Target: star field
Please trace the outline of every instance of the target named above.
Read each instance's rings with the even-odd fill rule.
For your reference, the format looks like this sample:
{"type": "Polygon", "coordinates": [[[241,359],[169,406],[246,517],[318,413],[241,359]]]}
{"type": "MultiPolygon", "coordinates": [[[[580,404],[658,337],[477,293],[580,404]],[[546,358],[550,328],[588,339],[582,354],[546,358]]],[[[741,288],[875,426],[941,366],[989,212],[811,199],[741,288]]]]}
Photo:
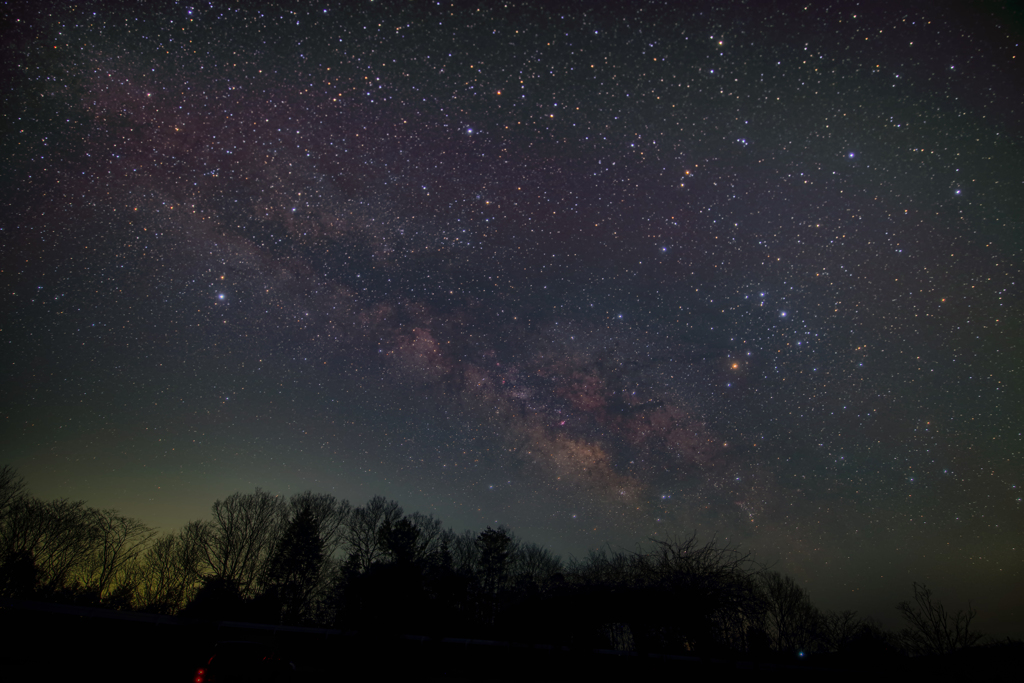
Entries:
{"type": "Polygon", "coordinates": [[[630,3],[352,3],[302,6],[201,3],[4,5],[3,214],[0,239],[3,291],[3,451],[39,496],[83,498],[171,529],[204,514],[211,502],[236,490],[327,491],[361,502],[377,492],[463,528],[500,523],[563,554],[695,529],[748,547],[792,574],[828,607],[889,610],[915,580],[976,603],[998,631],[1019,623],[1022,519],[1022,136],[1021,15],[1001,5],[936,6],[931,3],[630,3]]]}

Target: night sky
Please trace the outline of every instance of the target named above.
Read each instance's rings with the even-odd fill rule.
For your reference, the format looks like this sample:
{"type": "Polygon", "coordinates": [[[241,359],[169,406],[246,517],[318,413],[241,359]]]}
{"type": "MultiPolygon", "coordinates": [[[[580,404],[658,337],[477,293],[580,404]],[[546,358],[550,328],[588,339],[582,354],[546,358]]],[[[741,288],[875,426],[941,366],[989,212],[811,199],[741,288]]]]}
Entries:
{"type": "Polygon", "coordinates": [[[33,494],[115,508],[167,531],[207,514],[214,499],[259,487],[286,495],[308,489],[361,503],[378,493],[460,529],[502,524],[566,557],[692,531],[743,547],[797,579],[821,608],[861,610],[895,626],[895,602],[912,598],[912,581],[926,582],[949,607],[977,606],[980,627],[997,635],[1024,635],[1024,435],[1024,272],[1024,18],[1011,3],[700,2],[546,3],[4,3],[2,15],[1,460],[18,468],[33,494]]]}

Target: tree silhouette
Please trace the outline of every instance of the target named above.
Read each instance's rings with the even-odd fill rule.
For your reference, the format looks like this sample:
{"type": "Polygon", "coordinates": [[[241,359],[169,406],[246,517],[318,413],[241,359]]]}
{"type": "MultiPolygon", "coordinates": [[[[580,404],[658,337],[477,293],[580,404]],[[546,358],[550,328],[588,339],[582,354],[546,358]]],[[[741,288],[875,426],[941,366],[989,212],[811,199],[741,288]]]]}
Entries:
{"type": "Polygon", "coordinates": [[[23,552],[31,555],[40,573],[40,590],[48,595],[73,589],[93,555],[99,535],[98,522],[99,511],[88,507],[81,501],[58,500],[45,502],[27,496],[15,498],[10,504],[0,529],[0,545],[6,558],[23,552]]]}
{"type": "Polygon", "coordinates": [[[970,647],[978,643],[984,635],[971,629],[971,623],[978,612],[969,604],[966,612],[959,610],[955,613],[949,613],[939,601],[933,599],[932,591],[924,585],[915,583],[913,584],[914,592],[914,602],[905,601],[898,604],[897,609],[909,626],[900,633],[904,645],[911,654],[922,655],[930,654],[939,655],[970,647]]]}
{"type": "Polygon", "coordinates": [[[517,584],[532,584],[538,586],[543,586],[549,583],[554,575],[562,572],[562,563],[560,557],[552,553],[547,549],[534,543],[519,543],[511,557],[511,571],[517,584]]]}
{"type": "Polygon", "coordinates": [[[22,503],[27,497],[24,481],[10,465],[4,465],[0,470],[0,597],[26,598],[35,594],[43,579],[42,571],[37,566],[32,548],[20,543],[15,527],[15,511],[22,508],[22,503]]]}
{"type": "Polygon", "coordinates": [[[848,610],[841,612],[836,612],[830,610],[821,614],[820,631],[821,645],[828,651],[837,652],[843,649],[855,636],[862,622],[857,617],[855,612],[848,610]]]}
{"type": "Polygon", "coordinates": [[[514,548],[514,541],[508,530],[502,526],[495,530],[488,526],[485,531],[481,532],[476,541],[476,545],[479,550],[479,570],[481,575],[484,592],[490,594],[495,593],[506,583],[510,557],[514,548]]]}
{"type": "Polygon", "coordinates": [[[158,613],[175,614],[191,601],[202,584],[205,561],[205,535],[208,529],[202,522],[192,521],[177,533],[169,533],[153,542],[147,549],[140,562],[140,576],[137,589],[136,602],[140,609],[158,613]]]}
{"type": "Polygon", "coordinates": [[[751,556],[728,546],[720,547],[713,541],[701,544],[694,535],[687,538],[653,541],[653,546],[635,551],[598,551],[581,561],[572,561],[567,569],[568,583],[584,599],[576,601],[578,617],[574,618],[575,637],[584,645],[596,646],[592,639],[597,637],[607,644],[613,632],[621,633],[620,641],[631,641],[639,652],[679,652],[696,651],[704,653],[745,649],[749,630],[761,622],[762,601],[755,580],[756,567],[751,556]]]}
{"type": "Polygon", "coordinates": [[[207,526],[207,531],[203,536],[204,549],[208,565],[213,575],[239,587],[242,597],[253,597],[257,592],[286,521],[286,505],[283,499],[257,488],[254,494],[235,493],[224,500],[215,502],[212,509],[213,519],[207,526]]]}
{"type": "Polygon", "coordinates": [[[11,509],[16,502],[27,497],[24,480],[19,476],[14,468],[9,465],[0,466],[0,524],[4,523],[11,509]]]}
{"type": "Polygon", "coordinates": [[[386,520],[380,529],[381,544],[387,555],[391,557],[393,562],[400,564],[413,564],[418,558],[418,550],[419,530],[409,518],[404,517],[395,521],[386,520]]]}
{"type": "Polygon", "coordinates": [[[346,525],[348,524],[351,512],[351,505],[346,499],[339,500],[329,494],[318,494],[306,491],[292,496],[288,504],[289,518],[293,518],[303,511],[309,514],[322,544],[325,559],[333,557],[345,542],[346,525]]]}
{"type": "Polygon", "coordinates": [[[121,606],[131,606],[130,595],[135,592],[136,585],[141,578],[138,571],[137,560],[157,532],[138,520],[121,515],[115,510],[102,510],[95,515],[97,546],[89,564],[86,585],[103,599],[117,592],[121,606]]]}
{"type": "Polygon", "coordinates": [[[268,590],[281,605],[281,617],[285,624],[301,624],[310,612],[314,592],[319,586],[325,558],[324,542],[320,535],[320,530],[311,505],[301,505],[287,527],[271,561],[267,579],[268,590]]]}
{"type": "Polygon", "coordinates": [[[0,466],[0,596],[42,599],[210,618],[344,626],[372,632],[495,637],[588,648],[607,647],[648,652],[709,654],[829,651],[859,660],[889,658],[906,651],[916,654],[943,654],[977,644],[982,635],[971,629],[976,610],[948,612],[927,587],[914,583],[914,600],[897,605],[909,627],[896,637],[852,612],[819,614],[802,588],[790,578],[758,566],[750,554],[712,542],[698,543],[696,536],[654,540],[634,551],[604,549],[566,563],[539,545],[519,541],[507,527],[457,534],[430,515],[405,514],[397,502],[376,496],[357,509],[329,495],[304,492],[287,501],[257,488],[253,494],[236,493],[214,503],[210,521],[193,521],[178,531],[157,538],[151,528],[111,510],[95,510],[76,500],[41,501],[28,495],[13,468],[0,466]]]}
{"type": "Polygon", "coordinates": [[[764,628],[773,649],[778,652],[792,654],[802,651],[807,652],[813,648],[821,628],[821,615],[811,603],[808,595],[792,578],[773,571],[764,571],[759,579],[764,599],[764,628]]]}
{"type": "Polygon", "coordinates": [[[403,510],[396,502],[387,500],[381,496],[375,496],[364,506],[355,508],[349,517],[344,536],[344,542],[355,568],[359,571],[365,571],[375,562],[383,558],[387,551],[385,547],[382,532],[386,525],[394,525],[402,516],[403,510]]]}

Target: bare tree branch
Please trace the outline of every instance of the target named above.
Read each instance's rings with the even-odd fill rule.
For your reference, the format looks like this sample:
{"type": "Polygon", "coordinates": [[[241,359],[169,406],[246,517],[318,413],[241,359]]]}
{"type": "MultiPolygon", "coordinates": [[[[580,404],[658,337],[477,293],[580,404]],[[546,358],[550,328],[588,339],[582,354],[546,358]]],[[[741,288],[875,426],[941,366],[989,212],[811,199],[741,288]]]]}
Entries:
{"type": "Polygon", "coordinates": [[[978,612],[969,604],[966,612],[959,610],[955,613],[949,613],[939,601],[933,599],[932,591],[924,585],[914,582],[914,602],[905,601],[898,604],[897,609],[909,625],[901,634],[904,645],[913,654],[943,654],[975,645],[984,635],[971,629],[971,623],[978,612]]]}

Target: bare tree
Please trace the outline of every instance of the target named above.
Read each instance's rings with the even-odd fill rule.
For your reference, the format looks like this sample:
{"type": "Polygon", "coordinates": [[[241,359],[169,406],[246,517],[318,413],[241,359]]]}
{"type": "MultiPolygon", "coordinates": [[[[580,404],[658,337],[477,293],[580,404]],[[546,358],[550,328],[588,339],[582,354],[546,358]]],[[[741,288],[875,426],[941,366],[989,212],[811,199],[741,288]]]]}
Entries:
{"type": "Polygon", "coordinates": [[[26,573],[29,565],[34,566],[39,587],[50,593],[63,590],[87,591],[97,599],[103,599],[116,589],[121,592],[126,600],[130,599],[135,562],[154,532],[139,521],[125,517],[112,510],[100,511],[89,507],[80,501],[59,500],[44,502],[25,495],[23,482],[10,467],[0,468],[0,509],[3,513],[0,523],[0,559],[15,558],[22,574],[26,573]]]}
{"type": "Polygon", "coordinates": [[[138,559],[156,532],[138,520],[122,516],[115,510],[102,510],[95,515],[96,545],[94,552],[89,562],[88,575],[84,582],[87,587],[95,591],[101,599],[107,597],[114,589],[133,590],[133,569],[138,559]]]}
{"type": "MultiPolygon", "coordinates": [[[[636,576],[637,559],[643,557],[640,553],[636,554],[622,551],[610,552],[604,548],[597,550],[591,550],[586,558],[581,560],[573,558],[569,561],[567,569],[571,582],[577,586],[614,585],[629,585],[636,576]]],[[[645,562],[641,558],[641,564],[645,562]]]]}
{"type": "Polygon", "coordinates": [[[354,567],[360,571],[365,571],[375,562],[385,557],[387,550],[384,544],[384,537],[381,532],[385,525],[394,525],[403,515],[402,509],[397,502],[387,500],[381,496],[375,496],[364,506],[355,508],[349,516],[344,538],[346,548],[350,555],[350,559],[354,567]]]}
{"type": "Polygon", "coordinates": [[[431,515],[425,515],[418,512],[405,516],[417,531],[417,539],[416,556],[418,560],[427,561],[434,561],[450,541],[452,534],[444,529],[441,521],[431,515]]]}
{"type": "Polygon", "coordinates": [[[440,560],[442,554],[450,546],[452,534],[444,530],[441,521],[432,516],[415,512],[397,520],[385,519],[379,530],[384,551],[381,557],[394,562],[401,562],[423,566],[440,560]]]}
{"type": "Polygon", "coordinates": [[[922,655],[933,654],[938,655],[973,646],[981,640],[984,635],[971,629],[971,623],[976,615],[976,610],[969,604],[966,612],[959,610],[955,613],[949,613],[939,601],[933,599],[932,591],[924,585],[914,582],[914,602],[905,601],[900,603],[897,608],[909,626],[900,633],[903,644],[911,654],[922,655]]]}
{"type": "Polygon", "coordinates": [[[15,511],[26,512],[23,504],[27,497],[24,481],[10,465],[4,465],[0,470],[0,594],[9,597],[26,597],[32,595],[37,589],[42,578],[32,548],[21,541],[19,530],[15,525],[16,519],[15,511]]]}
{"type": "Polygon", "coordinates": [[[172,532],[157,539],[147,550],[141,559],[141,572],[136,592],[136,603],[140,609],[173,615],[183,606],[179,587],[180,583],[177,579],[180,573],[177,554],[178,536],[172,532]]]}
{"type": "Polygon", "coordinates": [[[0,530],[2,537],[0,544],[6,556],[15,553],[31,555],[40,572],[44,590],[53,591],[75,584],[93,554],[98,538],[98,511],[88,507],[81,501],[60,500],[45,502],[25,497],[14,501],[0,530]]]}
{"type": "Polygon", "coordinates": [[[175,614],[193,599],[203,581],[206,564],[205,555],[207,524],[193,520],[178,532],[164,535],[149,546],[139,562],[139,575],[136,592],[136,603],[141,609],[168,614],[175,614]]]}
{"type": "Polygon", "coordinates": [[[477,564],[480,552],[476,544],[476,534],[466,529],[460,534],[450,534],[448,538],[449,543],[448,550],[451,557],[451,568],[457,572],[464,574],[472,573],[477,564]]]}
{"type": "Polygon", "coordinates": [[[519,543],[511,558],[512,572],[517,582],[527,581],[541,587],[549,582],[552,577],[563,570],[561,558],[545,548],[534,543],[519,543]]]}
{"type": "Polygon", "coordinates": [[[254,597],[264,576],[286,522],[287,507],[284,499],[257,488],[253,494],[235,493],[224,500],[215,502],[212,510],[213,518],[203,536],[206,560],[213,576],[237,586],[243,597],[254,597]]]}
{"type": "Polygon", "coordinates": [[[18,475],[15,469],[8,465],[4,465],[0,470],[0,524],[5,522],[12,507],[19,501],[25,498],[27,494],[25,488],[25,484],[23,478],[18,475]]]}
{"type": "Polygon", "coordinates": [[[818,611],[811,603],[808,595],[792,578],[773,571],[766,571],[761,574],[760,583],[764,598],[764,620],[765,630],[774,649],[779,652],[794,653],[811,649],[816,643],[822,620],[818,611]]]}
{"type": "Polygon", "coordinates": [[[647,557],[656,581],[680,615],[687,615],[680,625],[687,631],[679,633],[691,646],[701,649],[716,647],[742,647],[749,627],[760,619],[763,607],[754,578],[754,561],[752,555],[728,545],[719,546],[714,539],[701,544],[695,533],[687,538],[654,541],[656,550],[647,557]]]}
{"type": "Polygon", "coordinates": [[[592,551],[584,560],[571,560],[566,569],[568,584],[582,595],[587,595],[588,620],[613,628],[628,629],[630,642],[638,649],[663,652],[696,650],[705,652],[723,648],[745,648],[748,630],[761,622],[762,602],[755,580],[757,567],[751,554],[742,552],[730,546],[718,546],[714,540],[702,544],[693,536],[654,541],[652,546],[635,551],[611,550],[592,551]]]}
{"type": "Polygon", "coordinates": [[[829,610],[821,614],[819,638],[822,646],[826,651],[837,652],[841,650],[867,629],[881,630],[869,619],[858,618],[856,612],[848,610],[837,612],[829,610]]]}

